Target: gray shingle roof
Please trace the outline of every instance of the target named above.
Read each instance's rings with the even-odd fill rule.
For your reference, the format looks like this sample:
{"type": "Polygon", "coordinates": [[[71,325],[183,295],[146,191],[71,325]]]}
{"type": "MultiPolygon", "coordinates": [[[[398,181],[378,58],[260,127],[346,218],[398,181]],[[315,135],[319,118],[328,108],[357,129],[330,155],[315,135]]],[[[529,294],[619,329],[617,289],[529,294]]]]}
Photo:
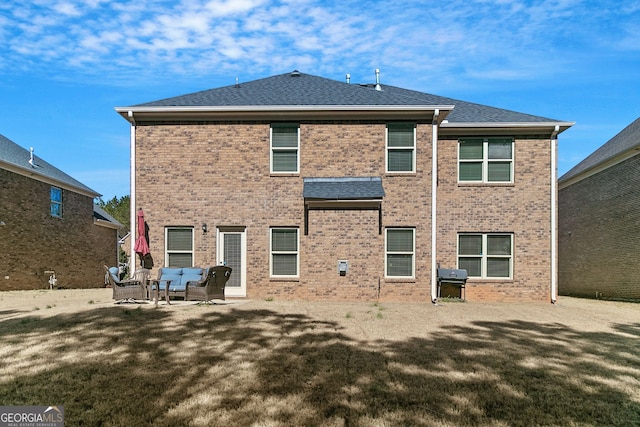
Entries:
{"type": "Polygon", "coordinates": [[[94,203],[93,207],[93,211],[94,209],[93,215],[95,219],[109,222],[120,227],[124,226],[123,225],[98,205],[94,203]]]}
{"type": "Polygon", "coordinates": [[[559,178],[559,182],[566,181],[603,163],[627,151],[640,147],[640,118],[638,118],[615,136],[559,178]]]}
{"type": "Polygon", "coordinates": [[[31,154],[29,150],[23,148],[18,145],[4,136],[0,134],[0,168],[4,163],[29,173],[36,179],[38,176],[59,182],[82,192],[91,194],[95,197],[101,195],[34,154],[34,158],[33,165],[29,163],[31,154]]]}
{"type": "Polygon", "coordinates": [[[330,106],[334,105],[347,106],[388,106],[455,105],[453,112],[447,117],[450,123],[537,123],[562,122],[551,119],[453,99],[386,85],[380,85],[382,90],[376,90],[375,84],[351,84],[293,71],[293,72],[238,84],[203,91],[137,105],[133,107],[194,107],[269,106],[330,106]]]}
{"type": "Polygon", "coordinates": [[[328,200],[363,200],[380,199],[384,197],[384,191],[381,177],[327,177],[325,178],[303,178],[304,183],[303,196],[305,199],[328,200]]]}

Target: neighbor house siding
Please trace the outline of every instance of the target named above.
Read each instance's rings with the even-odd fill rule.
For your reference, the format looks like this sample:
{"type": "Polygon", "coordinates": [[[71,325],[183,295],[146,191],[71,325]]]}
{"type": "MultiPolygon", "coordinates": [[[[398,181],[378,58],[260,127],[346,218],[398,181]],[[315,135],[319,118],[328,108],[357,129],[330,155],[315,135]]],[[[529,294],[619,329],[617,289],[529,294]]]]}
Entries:
{"type": "Polygon", "coordinates": [[[496,280],[488,279],[469,279],[466,288],[466,297],[471,300],[527,301],[550,301],[551,267],[551,140],[542,138],[527,138],[515,136],[514,151],[514,182],[510,184],[474,184],[458,182],[458,137],[441,137],[438,147],[438,226],[437,261],[444,268],[455,268],[457,264],[457,237],[459,233],[513,233],[513,279],[496,280]]]}
{"type": "Polygon", "coordinates": [[[144,209],[150,229],[150,245],[156,268],[164,265],[164,226],[195,226],[195,266],[208,266],[216,263],[216,226],[235,226],[247,227],[247,296],[251,298],[271,297],[318,300],[374,300],[378,297],[387,300],[429,300],[431,273],[430,259],[431,196],[431,124],[417,124],[417,171],[413,174],[385,174],[385,141],[386,121],[306,122],[300,123],[300,174],[270,174],[269,122],[167,124],[139,125],[136,129],[136,206],[144,209]],[[385,195],[382,205],[383,234],[379,233],[378,211],[341,209],[313,210],[309,211],[309,231],[305,235],[304,220],[303,177],[340,177],[382,176],[385,195]],[[416,259],[415,278],[404,280],[384,280],[384,227],[411,227],[416,229],[416,259]],[[299,229],[300,265],[299,278],[288,280],[269,277],[269,227],[294,227],[299,229]],[[349,274],[339,277],[336,264],[339,259],[349,260],[349,274]],[[201,232],[202,223],[208,224],[209,233],[201,232]]]}
{"type": "Polygon", "coordinates": [[[559,255],[561,262],[559,268],[559,291],[561,295],[606,298],[640,299],[640,270],[639,266],[640,250],[638,244],[640,233],[640,173],[640,156],[636,155],[624,161],[574,183],[560,190],[559,195],[559,255]]]}
{"type": "Polygon", "coordinates": [[[49,288],[49,276],[45,271],[55,271],[59,287],[80,288],[90,288],[104,286],[103,279],[104,275],[103,264],[116,265],[116,230],[97,226],[93,222],[93,198],[63,189],[63,213],[61,219],[50,215],[50,184],[2,169],[0,169],[0,216],[6,225],[0,228],[0,290],[49,288]]]}

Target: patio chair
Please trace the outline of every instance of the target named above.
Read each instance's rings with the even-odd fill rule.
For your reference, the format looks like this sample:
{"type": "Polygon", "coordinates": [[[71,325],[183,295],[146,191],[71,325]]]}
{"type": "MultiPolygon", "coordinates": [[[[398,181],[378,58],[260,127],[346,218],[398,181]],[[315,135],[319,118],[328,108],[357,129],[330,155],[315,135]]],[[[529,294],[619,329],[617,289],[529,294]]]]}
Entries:
{"type": "Polygon", "coordinates": [[[219,265],[214,267],[210,267],[205,278],[199,281],[190,281],[187,285],[185,295],[185,300],[190,300],[203,301],[207,303],[215,299],[225,300],[225,293],[224,295],[225,286],[229,278],[232,271],[232,268],[223,265],[219,265]]]}
{"type": "MultiPolygon", "coordinates": [[[[118,276],[119,272],[118,267],[112,267],[110,268],[104,265],[106,280],[113,290],[113,298],[117,303],[128,302],[133,302],[136,300],[144,300],[147,294],[146,283],[141,280],[136,280],[136,278],[128,280],[120,280],[118,276]]],[[[143,277],[141,273],[139,277],[143,277]]]]}

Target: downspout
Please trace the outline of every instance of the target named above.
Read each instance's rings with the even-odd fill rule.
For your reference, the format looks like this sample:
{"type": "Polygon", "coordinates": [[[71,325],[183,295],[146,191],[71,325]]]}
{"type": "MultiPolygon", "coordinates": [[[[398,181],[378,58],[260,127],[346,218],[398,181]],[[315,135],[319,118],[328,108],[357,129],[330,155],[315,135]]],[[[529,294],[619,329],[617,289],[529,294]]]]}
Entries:
{"type": "Polygon", "coordinates": [[[136,167],[136,123],[132,111],[128,111],[128,117],[131,124],[130,133],[130,237],[129,275],[133,279],[135,260],[135,254],[134,250],[135,242],[137,236],[134,232],[136,225],[136,175],[135,171],[136,167]]]}
{"type": "Polygon", "coordinates": [[[557,298],[557,229],[557,153],[557,145],[558,139],[559,127],[557,124],[550,138],[551,160],[551,303],[555,305],[557,298]]]}
{"type": "Polygon", "coordinates": [[[438,168],[437,154],[438,132],[438,127],[439,109],[435,109],[432,124],[432,190],[431,195],[432,199],[431,210],[431,300],[434,305],[437,301],[437,263],[436,254],[437,232],[437,200],[438,168]]]}

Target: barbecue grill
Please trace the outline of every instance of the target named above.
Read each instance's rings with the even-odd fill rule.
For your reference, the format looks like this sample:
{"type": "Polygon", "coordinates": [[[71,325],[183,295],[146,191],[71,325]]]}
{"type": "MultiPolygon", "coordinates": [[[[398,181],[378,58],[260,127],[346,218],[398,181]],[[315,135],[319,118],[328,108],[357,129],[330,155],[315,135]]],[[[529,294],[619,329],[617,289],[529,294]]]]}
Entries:
{"type": "Polygon", "coordinates": [[[440,297],[442,284],[448,284],[460,287],[461,291],[461,299],[464,300],[466,295],[465,294],[465,290],[466,282],[468,277],[466,269],[453,269],[437,268],[438,284],[438,297],[440,297]]]}

